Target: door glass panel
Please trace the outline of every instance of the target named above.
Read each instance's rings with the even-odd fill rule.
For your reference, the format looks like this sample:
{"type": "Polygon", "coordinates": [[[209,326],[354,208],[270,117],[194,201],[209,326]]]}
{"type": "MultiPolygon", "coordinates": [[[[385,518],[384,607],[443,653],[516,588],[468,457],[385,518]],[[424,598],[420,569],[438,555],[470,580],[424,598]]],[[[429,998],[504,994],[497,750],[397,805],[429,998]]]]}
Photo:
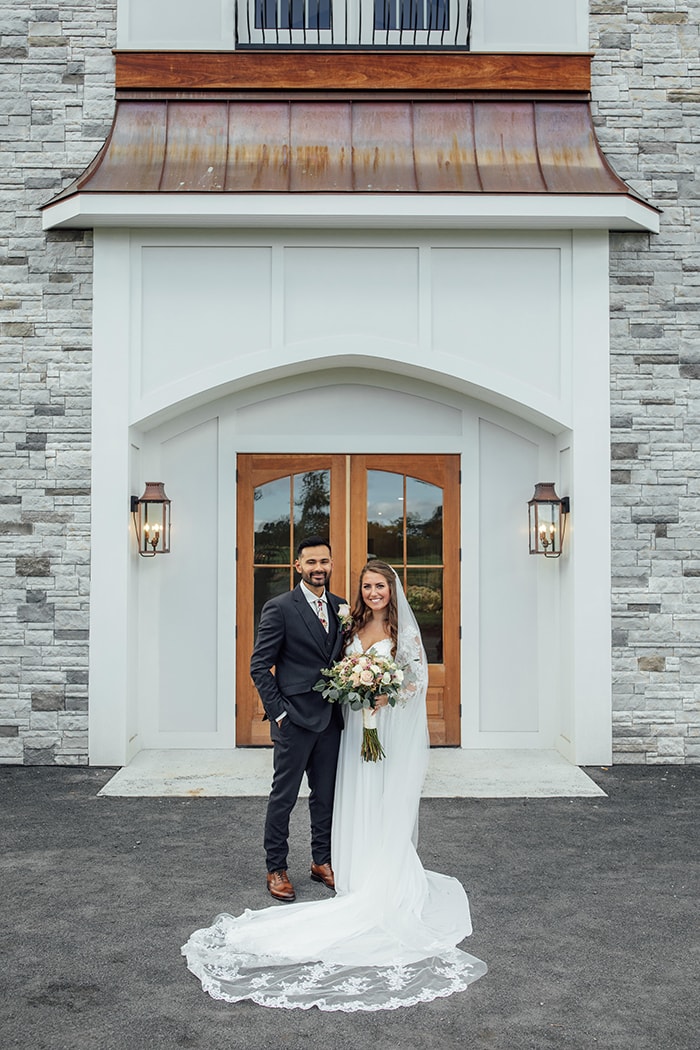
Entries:
{"type": "Polygon", "coordinates": [[[254,570],[254,633],[257,633],[261,610],[266,601],[271,598],[290,590],[292,586],[292,575],[289,567],[268,567],[256,566],[254,570]]]}
{"type": "Polygon", "coordinates": [[[259,564],[290,564],[290,477],[286,476],[257,487],[254,492],[254,563],[259,564]]]}
{"type": "Polygon", "coordinates": [[[441,488],[413,477],[389,472],[369,470],[367,474],[368,555],[386,561],[394,566],[407,587],[407,596],[419,622],[429,663],[443,663],[443,492],[441,488]]]}
{"type": "Polygon", "coordinates": [[[408,568],[406,576],[407,589],[406,594],[420,627],[424,645],[429,663],[443,663],[443,589],[442,582],[443,572],[442,568],[429,570],[408,568]]]}
{"type": "Polygon", "coordinates": [[[309,536],[316,535],[328,538],[330,530],[330,471],[323,471],[313,471],[294,475],[294,550],[299,541],[309,536]]]}
{"type": "Polygon", "coordinates": [[[374,557],[394,565],[403,565],[404,511],[404,480],[403,475],[380,471],[368,470],[367,475],[367,498],[368,558],[374,557]]]}
{"type": "Polygon", "coordinates": [[[260,613],[264,604],[268,599],[291,589],[295,582],[293,568],[297,543],[306,536],[317,534],[325,537],[329,535],[330,517],[330,471],[305,472],[273,480],[257,487],[254,492],[254,630],[257,631],[260,613]]]}
{"type": "Polygon", "coordinates": [[[441,488],[415,478],[406,477],[406,540],[407,560],[408,564],[435,565],[442,564],[442,539],[443,517],[442,509],[443,495],[441,488]]]}

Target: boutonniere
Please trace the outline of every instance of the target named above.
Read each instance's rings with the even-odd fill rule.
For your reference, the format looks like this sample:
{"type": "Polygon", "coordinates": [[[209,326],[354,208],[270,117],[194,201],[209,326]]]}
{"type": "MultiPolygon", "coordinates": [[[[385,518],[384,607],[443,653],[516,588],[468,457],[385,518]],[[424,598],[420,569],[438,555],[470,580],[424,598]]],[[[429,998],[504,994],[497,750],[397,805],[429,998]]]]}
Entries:
{"type": "Polygon", "coordinates": [[[341,603],[338,608],[338,618],[343,631],[349,630],[353,623],[353,618],[350,607],[347,603],[341,603]]]}

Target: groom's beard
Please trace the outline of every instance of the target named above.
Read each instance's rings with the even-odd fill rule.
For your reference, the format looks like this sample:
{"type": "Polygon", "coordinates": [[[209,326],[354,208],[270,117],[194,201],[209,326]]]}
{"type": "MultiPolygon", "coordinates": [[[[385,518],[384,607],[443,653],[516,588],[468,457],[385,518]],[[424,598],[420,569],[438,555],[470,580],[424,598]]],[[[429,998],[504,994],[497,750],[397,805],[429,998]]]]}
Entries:
{"type": "Polygon", "coordinates": [[[324,570],[315,570],[312,572],[301,571],[301,578],[303,582],[312,587],[322,587],[327,588],[330,578],[331,573],[324,570]]]}

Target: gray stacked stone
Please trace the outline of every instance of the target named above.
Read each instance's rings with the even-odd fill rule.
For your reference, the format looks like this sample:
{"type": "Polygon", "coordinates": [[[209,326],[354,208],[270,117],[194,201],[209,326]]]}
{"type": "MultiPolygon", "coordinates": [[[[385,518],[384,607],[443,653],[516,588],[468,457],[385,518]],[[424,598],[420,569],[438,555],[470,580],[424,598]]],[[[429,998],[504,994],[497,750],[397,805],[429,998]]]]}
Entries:
{"type": "Polygon", "coordinates": [[[0,650],[0,761],[6,763],[87,763],[88,618],[90,530],[90,438],[92,234],[80,231],[42,233],[39,207],[77,175],[101,146],[110,127],[114,104],[113,55],[117,0],[68,0],[58,6],[22,0],[0,1],[0,133],[3,161],[0,173],[0,402],[2,409],[0,460],[0,586],[2,590],[0,650]]]}
{"type": "MultiPolygon", "coordinates": [[[[110,127],[114,101],[112,48],[115,41],[116,0],[74,0],[51,6],[25,0],[0,0],[0,307],[2,435],[0,449],[0,762],[86,763],[87,757],[88,631],[90,524],[91,233],[76,231],[42,233],[38,207],[80,172],[100,147],[110,127]]],[[[611,410],[613,526],[614,749],[616,762],[700,762],[700,557],[695,548],[700,526],[700,253],[697,246],[700,211],[700,0],[592,0],[593,104],[600,142],[620,176],[663,209],[660,235],[616,234],[611,235],[611,410]]]]}
{"type": "Polygon", "coordinates": [[[611,239],[611,409],[613,540],[614,761],[618,762],[679,763],[700,761],[700,555],[697,550],[700,521],[700,260],[697,223],[700,216],[700,0],[593,0],[591,7],[591,48],[597,53],[593,65],[593,104],[599,139],[614,168],[637,191],[663,209],[660,235],[612,234],[611,239]]]}

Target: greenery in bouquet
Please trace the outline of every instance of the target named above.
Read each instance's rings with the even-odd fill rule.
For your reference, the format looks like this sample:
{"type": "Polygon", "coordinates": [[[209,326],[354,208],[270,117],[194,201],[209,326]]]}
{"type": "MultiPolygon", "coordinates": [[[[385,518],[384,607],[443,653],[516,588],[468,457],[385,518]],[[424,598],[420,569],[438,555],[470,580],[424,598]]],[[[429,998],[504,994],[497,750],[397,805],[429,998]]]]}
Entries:
{"type": "Polygon", "coordinates": [[[377,761],[385,757],[377,732],[374,713],[377,697],[386,696],[389,705],[395,706],[404,682],[404,672],[392,659],[370,653],[348,654],[331,668],[325,668],[320,671],[325,676],[312,687],[330,702],[346,704],[354,710],[363,709],[363,737],[361,754],[365,761],[377,761]]]}

